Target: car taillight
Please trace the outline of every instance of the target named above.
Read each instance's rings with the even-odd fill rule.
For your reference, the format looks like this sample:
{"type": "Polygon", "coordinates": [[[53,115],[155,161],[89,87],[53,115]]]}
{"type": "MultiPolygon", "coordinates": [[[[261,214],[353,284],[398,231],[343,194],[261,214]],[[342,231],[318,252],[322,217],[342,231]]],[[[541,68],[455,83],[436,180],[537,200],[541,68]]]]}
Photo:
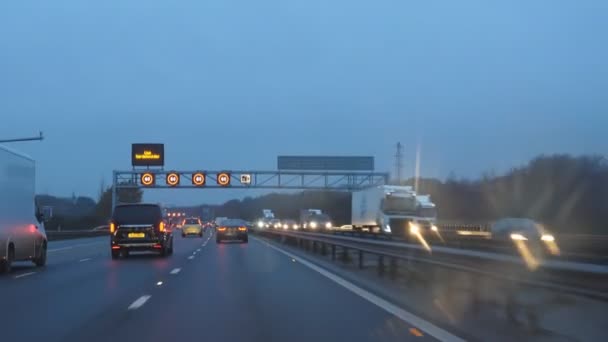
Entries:
{"type": "Polygon", "coordinates": [[[241,231],[245,231],[248,229],[245,227],[239,227],[238,230],[241,231]]]}
{"type": "Polygon", "coordinates": [[[163,221],[162,220],[159,224],[159,230],[160,232],[164,232],[165,230],[165,225],[163,221]]]}
{"type": "Polygon", "coordinates": [[[113,234],[116,230],[116,226],[114,222],[111,222],[110,225],[110,233],[113,234]]]}
{"type": "Polygon", "coordinates": [[[226,229],[226,227],[220,227],[219,226],[218,231],[225,231],[226,229]]]}

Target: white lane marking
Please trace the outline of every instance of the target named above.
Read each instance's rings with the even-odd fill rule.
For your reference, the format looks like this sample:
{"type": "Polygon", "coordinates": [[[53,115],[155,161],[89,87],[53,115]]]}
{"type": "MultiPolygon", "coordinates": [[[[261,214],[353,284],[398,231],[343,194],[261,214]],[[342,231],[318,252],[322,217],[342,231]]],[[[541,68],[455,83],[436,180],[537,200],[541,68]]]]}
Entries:
{"type": "Polygon", "coordinates": [[[201,252],[201,248],[199,248],[195,251],[200,252],[201,252]]]}
{"type": "Polygon", "coordinates": [[[25,273],[14,276],[15,280],[16,279],[32,275],[36,273],[37,272],[27,272],[29,273],[25,273]]]}
{"type": "Polygon", "coordinates": [[[79,260],[79,262],[85,262],[91,260],[91,258],[86,258],[79,260]]]}
{"type": "Polygon", "coordinates": [[[173,269],[170,273],[170,274],[174,275],[179,273],[181,270],[181,268],[177,268],[173,269]]]}
{"type": "MultiPolygon", "coordinates": [[[[302,264],[322,275],[364,299],[399,318],[405,322],[411,324],[424,331],[428,334],[441,341],[466,341],[463,339],[454,335],[443,329],[395,305],[381,298],[330,272],[303,259],[268,243],[264,243],[268,246],[302,264]]],[[[261,241],[254,237],[253,239],[261,241]]]]}
{"type": "Polygon", "coordinates": [[[162,281],[158,281],[156,285],[159,286],[160,286],[164,283],[162,281]]]}
{"type": "Polygon", "coordinates": [[[188,257],[189,260],[191,260],[195,257],[191,255],[191,256],[188,257]]]}
{"type": "Polygon", "coordinates": [[[71,246],[70,247],[66,247],[54,249],[51,249],[47,250],[47,253],[55,252],[60,251],[73,249],[75,247],[71,246]]]}
{"type": "Polygon", "coordinates": [[[128,308],[128,310],[135,310],[139,308],[145,304],[151,297],[150,295],[143,295],[132,303],[128,308]]]}

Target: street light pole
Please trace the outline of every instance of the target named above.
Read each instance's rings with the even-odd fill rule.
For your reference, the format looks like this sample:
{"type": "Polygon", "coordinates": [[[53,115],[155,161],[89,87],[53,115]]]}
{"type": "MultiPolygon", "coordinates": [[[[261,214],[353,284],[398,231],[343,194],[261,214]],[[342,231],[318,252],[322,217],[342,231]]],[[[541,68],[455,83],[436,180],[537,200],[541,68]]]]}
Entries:
{"type": "Polygon", "coordinates": [[[39,132],[39,136],[35,137],[20,138],[10,139],[6,139],[0,140],[0,143],[22,142],[25,141],[40,141],[44,139],[43,134],[42,132],[39,132]]]}

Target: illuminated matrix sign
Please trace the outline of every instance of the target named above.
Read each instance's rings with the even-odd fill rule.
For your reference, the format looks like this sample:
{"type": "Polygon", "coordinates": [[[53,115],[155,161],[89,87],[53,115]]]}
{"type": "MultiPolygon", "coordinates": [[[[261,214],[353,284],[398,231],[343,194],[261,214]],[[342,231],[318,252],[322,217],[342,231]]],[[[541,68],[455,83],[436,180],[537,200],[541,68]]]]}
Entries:
{"type": "Polygon", "coordinates": [[[151,144],[148,143],[144,144],[132,144],[132,166],[164,166],[164,144],[151,144]]]}

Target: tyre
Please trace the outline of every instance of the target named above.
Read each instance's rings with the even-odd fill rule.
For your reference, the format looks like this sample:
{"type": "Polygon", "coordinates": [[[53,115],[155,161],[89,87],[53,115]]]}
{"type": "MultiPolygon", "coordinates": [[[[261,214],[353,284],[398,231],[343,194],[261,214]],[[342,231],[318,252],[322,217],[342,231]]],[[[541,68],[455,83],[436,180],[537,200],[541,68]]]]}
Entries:
{"type": "Polygon", "coordinates": [[[9,249],[7,255],[7,259],[2,261],[0,261],[0,273],[10,273],[12,269],[12,263],[14,259],[14,254],[15,254],[14,250],[14,246],[11,244],[10,246],[9,244],[9,249]]]}
{"type": "Polygon", "coordinates": [[[201,239],[203,236],[203,232],[202,231],[198,234],[201,239]]]}
{"type": "Polygon", "coordinates": [[[112,259],[118,259],[120,255],[120,251],[116,250],[111,250],[111,255],[112,259]]]}
{"type": "Polygon", "coordinates": [[[217,239],[216,237],[216,242],[217,244],[221,243],[221,239],[218,237],[217,239]]]}
{"type": "Polygon", "coordinates": [[[42,246],[40,251],[40,255],[35,259],[33,261],[35,265],[39,267],[43,267],[46,265],[47,255],[47,245],[45,241],[42,246]]]}
{"type": "Polygon", "coordinates": [[[185,238],[186,236],[187,235],[183,233],[181,234],[182,238],[185,238]]]}
{"type": "Polygon", "coordinates": [[[241,241],[244,243],[248,243],[248,236],[247,236],[241,241]]]}

